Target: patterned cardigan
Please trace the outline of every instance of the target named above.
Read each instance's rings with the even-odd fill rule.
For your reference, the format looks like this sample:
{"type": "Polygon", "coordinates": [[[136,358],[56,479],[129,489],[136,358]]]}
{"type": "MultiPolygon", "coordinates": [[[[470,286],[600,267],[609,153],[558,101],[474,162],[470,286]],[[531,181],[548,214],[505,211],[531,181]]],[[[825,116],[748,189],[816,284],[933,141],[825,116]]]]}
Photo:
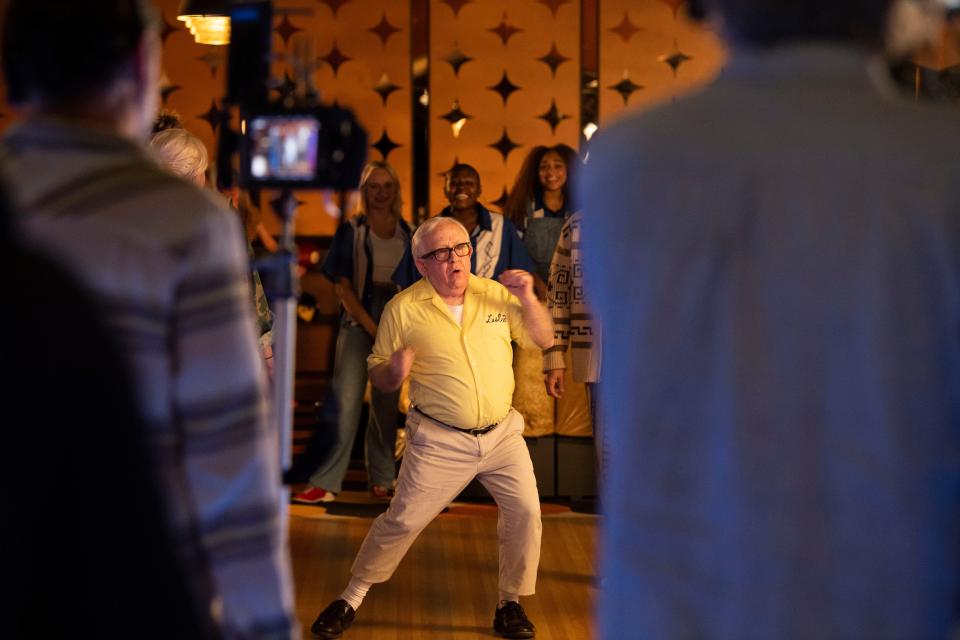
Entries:
{"type": "Polygon", "coordinates": [[[573,379],[578,382],[597,382],[600,374],[600,323],[591,312],[584,295],[583,268],[580,239],[581,212],[577,212],[569,218],[563,227],[551,261],[548,283],[547,303],[554,325],[554,345],[543,352],[543,370],[565,369],[565,353],[569,346],[572,350],[573,379]]]}

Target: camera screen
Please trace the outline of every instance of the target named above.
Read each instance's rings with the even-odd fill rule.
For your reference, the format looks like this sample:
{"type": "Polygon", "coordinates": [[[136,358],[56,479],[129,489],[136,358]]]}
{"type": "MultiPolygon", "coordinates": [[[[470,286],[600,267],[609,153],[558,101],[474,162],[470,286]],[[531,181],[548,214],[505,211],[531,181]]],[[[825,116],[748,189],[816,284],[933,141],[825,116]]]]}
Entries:
{"type": "Polygon", "coordinates": [[[314,179],[316,174],[318,145],[320,122],[315,118],[307,115],[262,115],[253,117],[249,120],[247,133],[250,141],[249,176],[256,181],[291,180],[309,181],[314,179]]]}

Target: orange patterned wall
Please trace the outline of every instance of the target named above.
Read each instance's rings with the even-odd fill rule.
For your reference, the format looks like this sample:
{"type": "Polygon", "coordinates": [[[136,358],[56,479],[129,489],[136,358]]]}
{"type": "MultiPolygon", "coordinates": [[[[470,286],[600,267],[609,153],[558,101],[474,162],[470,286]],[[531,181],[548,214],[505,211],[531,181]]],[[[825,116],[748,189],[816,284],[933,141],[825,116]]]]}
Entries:
{"type": "MultiPolygon", "coordinates": [[[[579,147],[581,112],[581,0],[427,0],[429,41],[428,198],[426,213],[434,214],[445,204],[440,175],[457,160],[477,165],[482,177],[485,203],[501,202],[530,146],[562,142],[579,147]],[[460,116],[467,118],[457,137],[451,125],[460,116]]],[[[310,39],[315,67],[313,77],[323,99],[352,108],[370,136],[370,158],[386,157],[398,170],[405,199],[404,216],[411,218],[414,163],[412,146],[411,51],[411,35],[411,0],[315,0],[309,3],[279,1],[274,26],[274,51],[280,55],[292,54],[298,39],[310,39]]],[[[671,98],[712,78],[723,64],[724,53],[715,35],[685,19],[681,0],[584,0],[584,11],[600,17],[597,37],[590,33],[584,42],[599,53],[599,124],[620,111],[671,98]]],[[[183,116],[186,126],[215,150],[215,128],[226,75],[226,48],[196,44],[176,16],[179,0],[153,0],[163,15],[164,102],[183,116]]],[[[330,194],[298,191],[297,234],[330,236],[339,224],[339,213],[330,194]]],[[[1,107],[0,129],[12,122],[8,108],[1,107]]],[[[274,64],[275,75],[282,81],[286,61],[274,64]]],[[[275,221],[267,220],[272,231],[279,230],[275,221]]],[[[593,50],[583,61],[594,60],[593,50]]]]}
{"type": "Polygon", "coordinates": [[[481,173],[484,203],[499,201],[505,189],[510,187],[529,148],[539,144],[548,145],[562,142],[578,147],[580,112],[580,3],[572,0],[430,0],[430,195],[428,213],[433,215],[448,203],[442,193],[442,174],[457,160],[474,165],[481,173]],[[458,136],[454,135],[452,121],[468,116],[458,136]]]}
{"type": "Polygon", "coordinates": [[[684,0],[600,0],[599,5],[599,84],[600,88],[599,113],[601,125],[618,112],[672,99],[708,82],[719,72],[727,56],[716,34],[689,20],[683,10],[684,0]]]}

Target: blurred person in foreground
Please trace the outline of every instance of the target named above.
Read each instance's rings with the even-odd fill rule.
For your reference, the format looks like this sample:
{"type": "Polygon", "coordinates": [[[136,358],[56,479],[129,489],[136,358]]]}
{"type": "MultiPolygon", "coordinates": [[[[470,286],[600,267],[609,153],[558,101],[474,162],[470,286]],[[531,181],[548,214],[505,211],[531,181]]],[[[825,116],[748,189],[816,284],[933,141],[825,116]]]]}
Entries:
{"type": "Polygon", "coordinates": [[[601,565],[606,587],[598,599],[598,625],[602,638],[779,638],[947,638],[956,621],[960,498],[960,294],[960,114],[898,99],[880,54],[888,25],[889,0],[703,0],[706,15],[717,22],[734,55],[713,86],[678,102],[625,117],[594,140],[579,202],[586,211],[601,211],[583,231],[585,269],[593,301],[604,322],[604,380],[600,398],[610,442],[601,565]]]}
{"type": "Polygon", "coordinates": [[[135,637],[155,640],[220,638],[210,618],[194,608],[181,566],[175,562],[174,548],[164,516],[158,477],[149,460],[149,452],[126,366],[90,294],[51,259],[25,247],[15,233],[5,187],[0,194],[0,260],[6,273],[16,273],[5,290],[13,308],[0,316],[3,335],[17,337],[6,342],[2,351],[7,361],[17,363],[17,372],[5,380],[0,407],[7,428],[0,463],[0,500],[4,508],[3,570],[0,574],[0,637],[10,640],[46,639],[70,634],[107,640],[135,637]],[[49,500],[63,493],[63,477],[84,479],[79,499],[49,500]]]}
{"type": "MultiPolygon", "coordinates": [[[[294,638],[299,635],[293,612],[292,580],[283,532],[277,429],[267,410],[264,373],[256,349],[246,254],[237,217],[219,203],[217,197],[163,171],[144,147],[156,114],[160,59],[158,20],[151,3],[144,0],[104,0],[96,2],[10,0],[5,17],[2,56],[9,98],[25,119],[7,131],[0,146],[25,236],[58,257],[100,299],[108,324],[133,371],[136,397],[146,427],[152,462],[156,465],[177,555],[191,584],[191,595],[201,612],[212,614],[227,638],[294,638]]],[[[70,486],[83,486],[84,477],[69,477],[70,486]]]]}
{"type": "MultiPolygon", "coordinates": [[[[207,185],[208,155],[204,142],[177,122],[171,112],[161,113],[155,121],[149,145],[163,167],[175,175],[202,187],[207,185]]],[[[249,243],[250,237],[247,227],[248,214],[238,205],[235,210],[243,223],[248,250],[251,291],[254,299],[257,324],[258,346],[268,373],[272,374],[273,315],[270,309],[259,272],[254,265],[253,250],[249,243]]]]}

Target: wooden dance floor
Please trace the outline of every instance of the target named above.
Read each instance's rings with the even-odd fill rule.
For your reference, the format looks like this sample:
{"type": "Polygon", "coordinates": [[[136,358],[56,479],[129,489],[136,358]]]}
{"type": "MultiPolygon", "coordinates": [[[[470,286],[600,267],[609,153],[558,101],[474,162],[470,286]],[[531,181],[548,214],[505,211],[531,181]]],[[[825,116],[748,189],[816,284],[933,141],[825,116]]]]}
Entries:
{"type": "MultiPolygon", "coordinates": [[[[497,595],[497,564],[496,507],[491,503],[455,503],[420,535],[390,581],[373,587],[358,612],[356,620],[344,640],[466,640],[497,637],[491,626],[497,595]]],[[[537,631],[537,640],[586,640],[593,637],[594,555],[598,516],[570,512],[566,507],[544,503],[542,551],[536,595],[520,599],[537,631]]],[[[345,491],[336,502],[321,506],[294,505],[290,507],[290,540],[297,594],[297,613],[306,638],[312,638],[309,628],[318,613],[342,592],[348,580],[351,563],[374,517],[386,507],[361,492],[345,491]]]]}

